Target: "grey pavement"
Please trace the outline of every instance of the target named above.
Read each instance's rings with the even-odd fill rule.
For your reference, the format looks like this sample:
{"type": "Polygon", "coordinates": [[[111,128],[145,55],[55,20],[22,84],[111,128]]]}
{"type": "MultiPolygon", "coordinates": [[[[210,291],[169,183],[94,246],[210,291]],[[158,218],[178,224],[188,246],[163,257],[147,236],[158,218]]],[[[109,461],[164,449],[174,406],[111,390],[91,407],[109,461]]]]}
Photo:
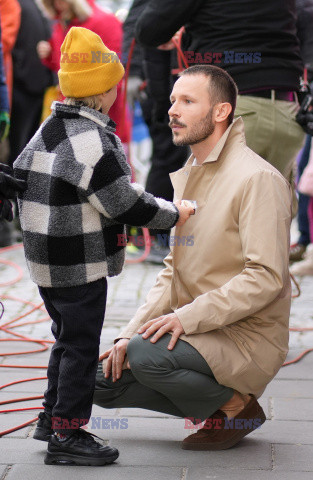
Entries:
{"type": "MultiPolygon", "coordinates": [[[[34,424],[0,438],[0,480],[54,480],[56,475],[78,480],[87,478],[91,480],[100,478],[113,480],[124,478],[131,480],[202,480],[207,479],[232,480],[306,480],[313,479],[313,352],[296,364],[282,368],[266,390],[260,400],[268,419],[262,427],[248,436],[232,449],[219,452],[195,452],[181,450],[180,443],[183,438],[193,432],[184,428],[184,419],[139,409],[117,409],[107,410],[94,406],[88,430],[120,449],[120,457],[113,465],[102,467],[69,467],[47,466],[43,463],[46,444],[33,439],[34,424]]],[[[109,279],[109,287],[107,311],[101,339],[101,351],[109,347],[122,326],[128,322],[138,307],[142,304],[149,289],[153,284],[160,267],[147,264],[126,265],[120,276],[109,279]]],[[[17,263],[23,270],[24,276],[18,283],[8,286],[0,286],[0,295],[14,298],[2,298],[5,310],[1,323],[9,321],[32,308],[23,304],[17,298],[38,304],[40,300],[36,287],[29,279],[22,249],[0,252],[0,258],[17,263]]],[[[45,376],[45,369],[22,369],[20,365],[43,366],[47,365],[50,347],[47,351],[33,354],[0,357],[0,385],[24,378],[45,376]],[[16,368],[2,367],[12,363],[16,368]]],[[[301,282],[302,297],[294,299],[290,318],[292,327],[313,327],[313,277],[306,277],[301,282]]],[[[22,383],[0,390],[0,401],[43,394],[46,383],[45,379],[34,382],[22,383]]],[[[288,360],[294,358],[305,349],[313,347],[313,332],[291,332],[288,360]]],[[[0,432],[38,416],[39,409],[21,412],[0,414],[0,432]]],[[[15,332],[37,339],[52,339],[49,321],[18,327],[15,332]]],[[[1,342],[1,353],[38,349],[38,345],[22,342],[1,342]]],[[[0,282],[11,282],[17,274],[13,267],[0,262],[0,282]]],[[[41,400],[30,400],[26,402],[0,406],[4,409],[32,406],[41,407],[41,400]]],[[[20,322],[41,320],[45,316],[43,311],[36,311],[20,322]]],[[[7,336],[0,331],[1,339],[7,336]]]]}

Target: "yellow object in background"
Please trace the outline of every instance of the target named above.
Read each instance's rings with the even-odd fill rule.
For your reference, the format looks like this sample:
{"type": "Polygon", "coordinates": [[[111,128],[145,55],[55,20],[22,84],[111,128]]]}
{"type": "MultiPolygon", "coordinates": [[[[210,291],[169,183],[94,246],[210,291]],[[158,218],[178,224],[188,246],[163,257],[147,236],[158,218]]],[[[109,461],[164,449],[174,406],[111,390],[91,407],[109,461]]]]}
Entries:
{"type": "Polygon", "coordinates": [[[62,97],[63,98],[58,85],[54,86],[51,86],[47,88],[44,96],[42,113],[41,120],[41,124],[51,113],[51,106],[54,101],[62,101],[62,97]]]}

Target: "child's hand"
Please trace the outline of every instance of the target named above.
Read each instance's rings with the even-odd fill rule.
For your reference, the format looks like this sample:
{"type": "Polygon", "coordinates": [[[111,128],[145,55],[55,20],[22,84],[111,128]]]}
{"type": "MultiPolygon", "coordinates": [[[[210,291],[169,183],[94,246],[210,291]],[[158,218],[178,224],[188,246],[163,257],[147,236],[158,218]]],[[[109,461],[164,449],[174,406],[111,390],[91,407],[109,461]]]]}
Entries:
{"type": "Polygon", "coordinates": [[[190,216],[195,214],[195,210],[194,205],[190,202],[186,200],[182,200],[184,201],[178,201],[174,202],[175,206],[178,208],[180,216],[178,221],[175,226],[183,226],[190,216]]]}
{"type": "Polygon", "coordinates": [[[50,54],[52,49],[50,43],[46,41],[39,41],[37,45],[37,52],[40,59],[44,59],[48,57],[50,54]]]}

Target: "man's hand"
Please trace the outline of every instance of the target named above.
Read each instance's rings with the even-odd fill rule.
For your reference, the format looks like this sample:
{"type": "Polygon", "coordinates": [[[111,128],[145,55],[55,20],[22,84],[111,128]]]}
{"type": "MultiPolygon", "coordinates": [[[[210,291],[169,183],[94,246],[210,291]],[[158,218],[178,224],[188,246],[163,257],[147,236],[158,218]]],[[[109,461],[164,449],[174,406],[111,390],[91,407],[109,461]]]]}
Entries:
{"type": "Polygon", "coordinates": [[[178,222],[177,220],[176,226],[180,226],[184,225],[187,220],[189,219],[190,215],[194,215],[195,214],[195,210],[194,205],[190,202],[186,200],[182,201],[175,201],[174,203],[177,208],[178,208],[180,216],[178,222]]]}
{"type": "Polygon", "coordinates": [[[142,337],[147,338],[154,334],[150,341],[154,343],[166,333],[172,332],[172,336],[167,349],[172,350],[181,334],[185,333],[183,328],[176,314],[172,313],[173,314],[168,314],[149,321],[144,324],[138,331],[139,334],[143,333],[142,337]]]}
{"type": "MultiPolygon", "coordinates": [[[[127,346],[129,342],[129,339],[120,339],[113,347],[102,354],[99,359],[100,361],[108,357],[105,373],[105,378],[109,378],[112,371],[112,377],[113,383],[120,378],[122,374],[122,366],[124,362],[126,354],[127,346]]],[[[131,368],[128,362],[127,364],[127,368],[131,368]]]]}
{"type": "Polygon", "coordinates": [[[37,45],[37,53],[40,59],[43,59],[48,58],[52,50],[52,48],[49,42],[45,41],[39,41],[37,45]]]}
{"type": "Polygon", "coordinates": [[[184,27],[181,27],[181,29],[177,31],[173,37],[167,42],[164,44],[162,44],[157,47],[159,50],[163,50],[166,51],[174,49],[176,46],[174,42],[174,41],[178,43],[179,43],[180,37],[185,30],[184,27]]]}

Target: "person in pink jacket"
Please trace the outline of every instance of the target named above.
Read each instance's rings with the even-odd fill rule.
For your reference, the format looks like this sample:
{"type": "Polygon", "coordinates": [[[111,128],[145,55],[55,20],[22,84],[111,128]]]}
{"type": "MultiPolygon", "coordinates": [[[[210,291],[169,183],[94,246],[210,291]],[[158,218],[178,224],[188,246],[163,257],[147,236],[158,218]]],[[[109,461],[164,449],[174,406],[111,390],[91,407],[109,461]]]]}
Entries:
{"type": "MultiPolygon", "coordinates": [[[[38,54],[44,64],[52,70],[56,72],[60,69],[60,49],[67,33],[71,27],[75,26],[87,28],[100,36],[105,45],[111,50],[116,52],[120,56],[121,52],[122,36],[122,27],[121,23],[113,14],[103,11],[96,5],[94,0],[40,0],[50,16],[56,20],[52,31],[52,35],[49,41],[42,41],[38,43],[37,48],[38,54]]],[[[123,103],[121,87],[119,83],[117,100],[110,111],[110,116],[117,125],[116,133],[120,138],[123,143],[128,143],[130,134],[127,122],[123,122],[123,103]]]]}

